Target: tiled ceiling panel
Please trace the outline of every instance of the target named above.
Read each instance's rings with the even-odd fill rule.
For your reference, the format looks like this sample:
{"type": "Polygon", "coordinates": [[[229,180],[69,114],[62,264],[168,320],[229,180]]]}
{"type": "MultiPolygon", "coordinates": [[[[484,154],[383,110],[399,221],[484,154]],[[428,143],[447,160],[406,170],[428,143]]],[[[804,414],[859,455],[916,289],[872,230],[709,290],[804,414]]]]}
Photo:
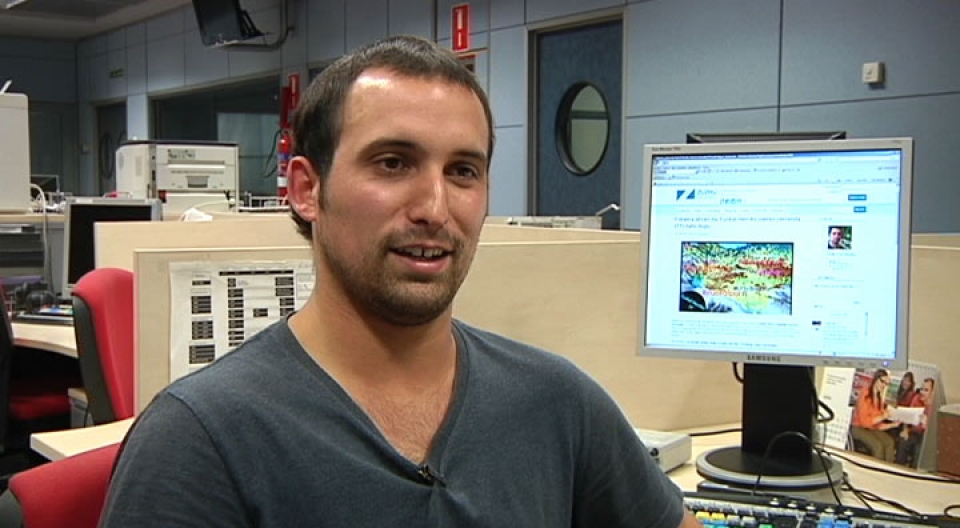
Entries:
{"type": "MultiPolygon", "coordinates": [[[[9,9],[10,13],[60,16],[64,16],[93,19],[111,14],[119,10],[148,0],[27,0],[9,9]]],[[[11,3],[11,0],[0,0],[0,5],[6,6],[11,3]]]]}

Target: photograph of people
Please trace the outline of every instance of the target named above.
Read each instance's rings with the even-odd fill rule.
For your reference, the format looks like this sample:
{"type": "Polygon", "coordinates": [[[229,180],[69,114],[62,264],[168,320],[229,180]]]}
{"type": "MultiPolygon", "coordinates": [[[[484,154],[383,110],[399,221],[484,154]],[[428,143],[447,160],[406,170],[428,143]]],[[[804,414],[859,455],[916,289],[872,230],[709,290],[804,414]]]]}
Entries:
{"type": "Polygon", "coordinates": [[[828,249],[840,249],[842,250],[851,249],[852,245],[852,226],[830,226],[828,230],[828,249]]]}
{"type": "Polygon", "coordinates": [[[933,409],[935,382],[933,378],[925,378],[920,389],[915,392],[915,397],[907,407],[924,407],[923,414],[920,418],[920,423],[916,425],[904,425],[900,432],[897,446],[895,463],[917,467],[917,454],[928,426],[933,409]]]}
{"type": "Polygon", "coordinates": [[[265,329],[216,362],[169,385],[143,411],[123,443],[106,501],[100,527],[310,527],[527,526],[695,528],[701,525],[684,506],[681,490],[662,472],[612,397],[568,359],[454,319],[452,303],[472,264],[489,206],[494,128],[489,100],[475,77],[449,49],[422,37],[397,36],[361,47],[326,67],[304,92],[293,118],[293,154],[288,171],[292,223],[311,247],[317,285],[301,309],[265,329]]]}
{"type": "Polygon", "coordinates": [[[877,369],[874,373],[870,382],[866,389],[861,391],[854,409],[851,431],[855,450],[862,452],[888,462],[894,462],[896,453],[896,439],[893,430],[897,429],[901,423],[890,419],[890,412],[885,401],[886,393],[890,383],[890,375],[885,369],[877,369]]]}
{"type": "Polygon", "coordinates": [[[896,404],[899,407],[912,407],[919,406],[914,403],[919,401],[920,396],[918,388],[916,386],[914,374],[908,371],[903,374],[897,391],[896,404]]]}

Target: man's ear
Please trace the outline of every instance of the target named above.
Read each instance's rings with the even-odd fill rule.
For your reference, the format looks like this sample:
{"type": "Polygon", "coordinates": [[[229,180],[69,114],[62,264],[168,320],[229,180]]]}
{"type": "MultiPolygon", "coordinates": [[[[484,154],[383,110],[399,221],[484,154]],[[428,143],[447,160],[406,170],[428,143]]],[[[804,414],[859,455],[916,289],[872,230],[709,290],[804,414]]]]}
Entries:
{"type": "Polygon", "coordinates": [[[295,156],[288,163],[287,183],[288,201],[295,212],[303,219],[309,223],[317,218],[322,181],[310,161],[305,156],[295,156]]]}

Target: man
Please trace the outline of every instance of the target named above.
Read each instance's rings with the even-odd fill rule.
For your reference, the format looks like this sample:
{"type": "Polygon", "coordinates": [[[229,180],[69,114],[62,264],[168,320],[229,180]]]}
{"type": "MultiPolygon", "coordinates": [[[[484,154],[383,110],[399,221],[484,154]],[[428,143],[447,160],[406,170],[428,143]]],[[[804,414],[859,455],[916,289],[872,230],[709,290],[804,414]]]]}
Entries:
{"type": "Polygon", "coordinates": [[[828,249],[850,249],[844,238],[843,228],[835,226],[831,227],[829,232],[828,249]]]}
{"type": "Polygon", "coordinates": [[[299,228],[313,245],[317,287],[301,311],[267,329],[214,364],[171,385],[144,411],[123,449],[107,501],[104,526],[308,526],[355,527],[484,526],[541,527],[579,526],[692,527],[698,524],[683,508],[681,495],[650,458],[612,400],[594,382],[563,359],[452,320],[451,303],[472,261],[488,205],[488,171],[493,145],[491,111],[482,89],[451,53],[424,39],[400,36],[366,47],[328,67],[306,92],[294,120],[294,153],[289,172],[289,197],[299,228]]]}

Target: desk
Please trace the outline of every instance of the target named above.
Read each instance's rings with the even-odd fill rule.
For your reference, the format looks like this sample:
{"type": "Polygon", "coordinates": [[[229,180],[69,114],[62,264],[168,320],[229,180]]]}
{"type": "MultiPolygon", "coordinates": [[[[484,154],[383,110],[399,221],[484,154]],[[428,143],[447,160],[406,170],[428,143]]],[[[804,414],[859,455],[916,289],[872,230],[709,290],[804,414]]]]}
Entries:
{"type": "MultiPolygon", "coordinates": [[[[923,513],[940,513],[948,505],[956,502],[960,485],[913,480],[868,470],[843,462],[845,471],[849,474],[851,482],[859,489],[872,492],[883,497],[892,499],[923,513]]],[[[104,425],[71,430],[31,434],[30,445],[33,450],[51,460],[55,460],[122,441],[135,419],[132,418],[104,425]]],[[[739,442],[739,432],[719,435],[693,438],[692,460],[667,474],[684,491],[694,491],[701,480],[695,469],[695,460],[702,453],[714,448],[727,446],[739,442]]],[[[849,453],[849,457],[872,466],[906,473],[904,469],[849,453]]],[[[848,493],[842,493],[841,497],[846,505],[863,506],[857,499],[848,493]]],[[[809,498],[825,502],[835,502],[829,490],[823,490],[823,495],[809,498]]],[[[880,505],[873,505],[879,509],[890,509],[880,505]]]]}
{"type": "Polygon", "coordinates": [[[30,448],[50,460],[57,460],[101,447],[121,442],[134,421],[134,417],[128,419],[97,426],[32,434],[30,438],[30,448]]]}
{"type": "Polygon", "coordinates": [[[13,322],[12,328],[15,345],[45,350],[77,359],[76,342],[74,327],[69,325],[23,323],[13,322]]]}
{"type": "MultiPolygon", "coordinates": [[[[895,500],[908,507],[923,513],[941,513],[947,505],[955,503],[960,495],[960,485],[915,480],[863,469],[845,461],[841,461],[850,481],[857,489],[872,492],[882,497],[895,500]]],[[[738,444],[740,440],[740,433],[728,433],[720,435],[693,438],[691,461],[667,474],[684,491],[695,491],[697,484],[703,479],[696,473],[695,462],[700,454],[715,448],[738,444]]],[[[848,452],[842,452],[844,456],[874,467],[895,471],[906,474],[911,473],[902,467],[880,462],[848,452]]],[[[836,501],[829,490],[822,490],[807,498],[818,501],[832,503],[836,501]]],[[[841,498],[846,506],[864,507],[850,492],[841,492],[841,498]]],[[[897,511],[878,503],[873,505],[879,510],[897,511]]]]}

